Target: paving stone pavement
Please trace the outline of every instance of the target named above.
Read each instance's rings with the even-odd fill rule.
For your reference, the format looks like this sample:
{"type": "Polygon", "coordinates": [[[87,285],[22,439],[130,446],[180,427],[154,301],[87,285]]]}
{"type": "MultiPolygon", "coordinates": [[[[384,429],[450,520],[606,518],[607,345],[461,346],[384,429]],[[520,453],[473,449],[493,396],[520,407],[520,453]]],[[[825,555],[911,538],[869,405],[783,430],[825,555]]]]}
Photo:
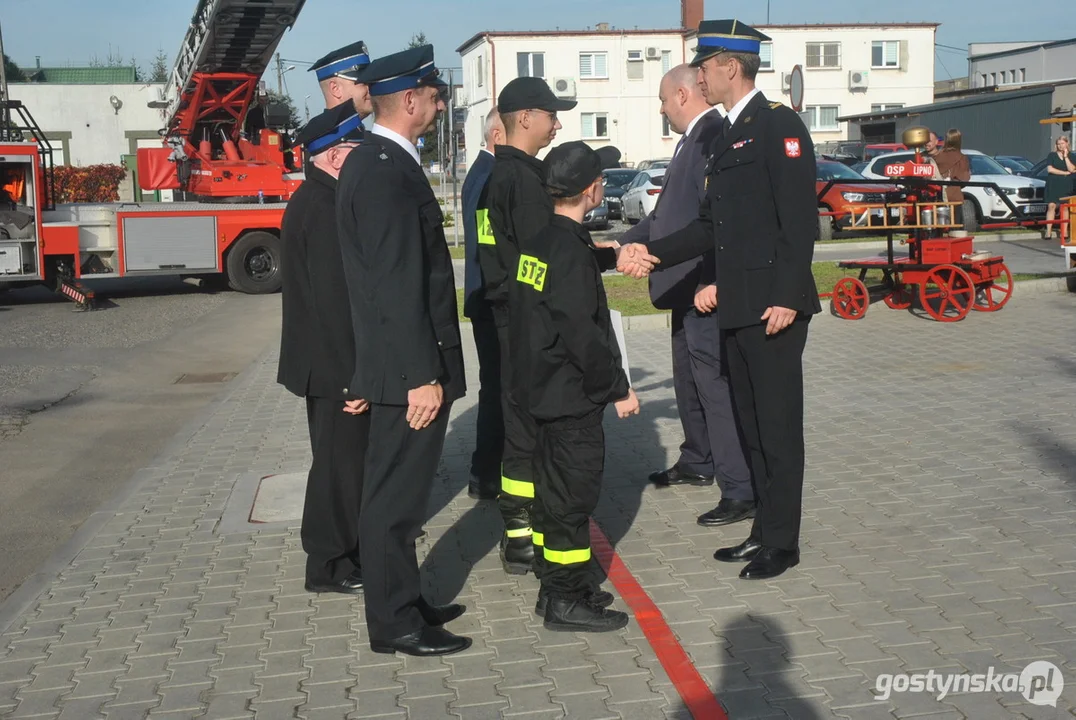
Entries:
{"type": "MultiPolygon", "coordinates": [[[[946,325],[877,305],[858,323],[822,316],[813,321],[806,359],[808,461],[800,567],[773,581],[748,583],[710,557],[716,547],[741,541],[748,528],[704,529],[694,519],[718,501],[714,488],[647,488],[645,474],[674,460],[681,437],[673,396],[666,330],[631,332],[627,341],[644,413],[627,421],[608,418],[607,483],[597,519],[732,718],[1050,718],[1071,716],[1076,700],[1076,433],[1071,406],[1076,389],[1076,297],[1058,293],[1022,297],[1017,295],[1005,310],[946,325]],[[1017,673],[1033,659],[1053,662],[1069,682],[1055,707],[1030,705],[1019,693],[895,694],[881,702],[873,691],[879,673],[1017,673]]],[[[691,718],[635,620],[622,632],[593,636],[546,632],[532,612],[536,581],[503,575],[496,557],[496,508],[468,500],[464,489],[474,430],[476,385],[456,407],[420,553],[430,594],[437,602],[458,598],[470,609],[451,629],[475,637],[472,650],[439,660],[376,655],[367,650],[361,599],[305,593],[299,529],[220,535],[216,529],[238,476],[302,471],[309,456],[303,405],[274,384],[276,355],[271,350],[232,383],[205,423],[144,471],[145,482],[0,637],[0,718],[42,718],[441,718],[691,718]]],[[[467,346],[470,371],[476,368],[473,346],[467,346]]]]}

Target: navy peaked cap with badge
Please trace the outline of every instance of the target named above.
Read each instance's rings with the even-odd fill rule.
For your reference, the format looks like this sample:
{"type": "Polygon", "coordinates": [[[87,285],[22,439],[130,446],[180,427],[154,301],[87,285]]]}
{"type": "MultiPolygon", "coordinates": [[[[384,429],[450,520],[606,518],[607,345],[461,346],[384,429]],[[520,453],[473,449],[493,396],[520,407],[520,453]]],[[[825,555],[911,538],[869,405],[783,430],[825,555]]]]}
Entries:
{"type": "Polygon", "coordinates": [[[371,95],[387,95],[423,86],[443,88],[448,86],[440,77],[440,71],[434,63],[434,49],[432,45],[424,45],[381,57],[375,60],[360,73],[359,81],[368,85],[371,95]]]}
{"type": "Polygon", "coordinates": [[[351,103],[346,103],[324,111],[310,120],[298,133],[296,143],[305,147],[309,155],[313,156],[344,142],[359,143],[365,138],[362,121],[351,103]]]}
{"type": "Polygon", "coordinates": [[[772,39],[746,24],[734,19],[704,21],[700,23],[697,36],[698,44],[695,49],[696,55],[690,64],[697,67],[712,56],[725,52],[759,54],[762,41],[767,41],[772,39]]]}
{"type": "Polygon", "coordinates": [[[365,42],[358,41],[329,53],[314,63],[310,69],[316,73],[317,80],[320,82],[335,76],[341,76],[351,80],[357,81],[358,72],[370,64],[371,60],[365,42]]]}

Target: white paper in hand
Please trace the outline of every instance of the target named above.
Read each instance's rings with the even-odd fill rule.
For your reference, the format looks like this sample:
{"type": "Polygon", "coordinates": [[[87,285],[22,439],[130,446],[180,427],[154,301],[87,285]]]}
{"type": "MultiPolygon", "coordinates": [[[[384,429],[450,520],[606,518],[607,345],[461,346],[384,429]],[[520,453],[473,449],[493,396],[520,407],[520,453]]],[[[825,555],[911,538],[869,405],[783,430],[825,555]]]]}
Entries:
{"type": "Polygon", "coordinates": [[[618,344],[622,360],[622,367],[628,379],[629,385],[631,387],[631,379],[626,346],[625,335],[621,312],[614,310],[609,310],[610,318],[618,344]]]}

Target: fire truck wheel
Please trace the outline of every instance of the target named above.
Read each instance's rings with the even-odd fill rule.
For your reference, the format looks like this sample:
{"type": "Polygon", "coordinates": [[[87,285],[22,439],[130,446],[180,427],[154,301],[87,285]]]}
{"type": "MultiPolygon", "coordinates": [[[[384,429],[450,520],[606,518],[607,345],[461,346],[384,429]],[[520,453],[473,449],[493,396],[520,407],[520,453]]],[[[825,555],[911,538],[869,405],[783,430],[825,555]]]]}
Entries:
{"type": "Polygon", "coordinates": [[[280,239],[274,234],[263,231],[253,231],[242,236],[229,250],[226,265],[230,287],[236,291],[251,294],[266,294],[275,292],[281,288],[281,273],[280,266],[281,248],[280,239]]]}

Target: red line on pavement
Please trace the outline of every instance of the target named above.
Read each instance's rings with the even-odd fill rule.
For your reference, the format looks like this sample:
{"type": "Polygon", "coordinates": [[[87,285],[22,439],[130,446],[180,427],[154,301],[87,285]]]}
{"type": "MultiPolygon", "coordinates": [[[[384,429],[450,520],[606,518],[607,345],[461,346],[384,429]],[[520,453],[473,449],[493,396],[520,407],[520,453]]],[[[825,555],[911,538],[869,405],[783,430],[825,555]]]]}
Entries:
{"type": "Polygon", "coordinates": [[[701,676],[680,644],[658,608],[621,560],[596,522],[592,520],[590,526],[592,548],[599,562],[618,592],[628,605],[663,667],[695,720],[729,720],[727,715],[709,686],[701,676]]]}

